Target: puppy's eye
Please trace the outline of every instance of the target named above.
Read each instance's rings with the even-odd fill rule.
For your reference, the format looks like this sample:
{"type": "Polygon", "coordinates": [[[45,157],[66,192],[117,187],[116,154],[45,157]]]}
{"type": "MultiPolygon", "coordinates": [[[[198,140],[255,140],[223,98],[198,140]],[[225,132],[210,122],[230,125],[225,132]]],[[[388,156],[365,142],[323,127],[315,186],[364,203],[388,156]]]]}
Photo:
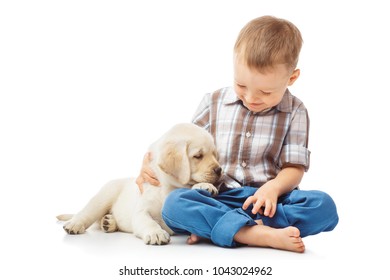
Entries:
{"type": "Polygon", "coordinates": [[[203,158],[203,155],[201,154],[197,154],[193,156],[194,158],[199,159],[199,160],[203,158]]]}

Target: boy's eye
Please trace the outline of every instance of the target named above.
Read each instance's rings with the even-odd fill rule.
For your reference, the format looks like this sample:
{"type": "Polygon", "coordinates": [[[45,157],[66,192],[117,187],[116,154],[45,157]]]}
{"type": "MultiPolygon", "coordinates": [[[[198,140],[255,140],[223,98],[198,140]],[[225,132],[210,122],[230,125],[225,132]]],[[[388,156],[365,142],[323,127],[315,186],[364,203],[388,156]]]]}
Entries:
{"type": "Polygon", "coordinates": [[[268,96],[269,94],[270,96],[272,92],[267,92],[261,91],[262,94],[268,96]]]}
{"type": "Polygon", "coordinates": [[[245,86],[240,84],[235,84],[240,88],[245,88],[245,86]]]}

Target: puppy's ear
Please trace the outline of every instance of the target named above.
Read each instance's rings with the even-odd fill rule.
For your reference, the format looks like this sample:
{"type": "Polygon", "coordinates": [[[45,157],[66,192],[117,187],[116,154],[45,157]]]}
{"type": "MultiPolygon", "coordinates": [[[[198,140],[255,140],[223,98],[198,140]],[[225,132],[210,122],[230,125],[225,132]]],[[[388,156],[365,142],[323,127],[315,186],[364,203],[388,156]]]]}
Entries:
{"type": "Polygon", "coordinates": [[[178,143],[174,142],[169,142],[164,144],[159,160],[158,165],[162,171],[170,175],[175,178],[179,182],[184,185],[190,181],[190,165],[189,160],[187,154],[187,144],[184,140],[178,143]]]}

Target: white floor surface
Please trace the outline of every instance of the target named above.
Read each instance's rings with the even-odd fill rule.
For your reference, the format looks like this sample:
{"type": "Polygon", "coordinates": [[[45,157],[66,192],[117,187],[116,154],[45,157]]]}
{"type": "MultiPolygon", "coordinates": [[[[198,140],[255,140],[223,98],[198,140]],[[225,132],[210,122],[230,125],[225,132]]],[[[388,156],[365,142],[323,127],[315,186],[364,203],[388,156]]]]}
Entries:
{"type": "Polygon", "coordinates": [[[390,279],[389,264],[389,160],[388,135],[390,42],[388,38],[389,15],[386,1],[275,1],[257,0],[235,1],[226,0],[198,1],[165,0],[129,1],[74,0],[62,1],[42,0],[30,1],[0,1],[0,253],[0,279],[110,280],[131,279],[241,279],[390,279]],[[270,249],[244,247],[233,249],[220,248],[206,243],[188,246],[183,236],[174,236],[167,246],[147,246],[132,235],[121,233],[105,234],[94,228],[79,236],[68,236],[54,217],[62,213],[75,213],[106,181],[124,176],[136,176],[148,145],[174,124],[190,120],[204,94],[233,84],[232,51],[238,32],[250,20],[261,15],[272,15],[288,19],[296,24],[303,34],[304,42],[298,66],[301,70],[301,78],[289,89],[308,107],[311,127],[310,134],[311,165],[301,184],[301,189],[320,189],[334,197],[341,221],[334,231],[305,238],[306,252],[302,254],[270,249]],[[182,270],[190,268],[203,270],[203,276],[144,276],[120,275],[120,269],[175,268],[182,270]],[[213,275],[213,267],[242,267],[270,267],[273,275],[213,275]]]}
{"type": "Polygon", "coordinates": [[[125,268],[134,269],[171,269],[178,268],[181,274],[186,269],[201,269],[203,274],[195,279],[287,279],[314,279],[347,279],[357,276],[381,279],[385,272],[389,246],[381,247],[380,240],[382,236],[377,239],[365,240],[366,233],[362,231],[357,235],[354,229],[348,229],[348,225],[342,224],[335,231],[305,238],[306,252],[302,254],[266,248],[243,247],[232,249],[220,248],[206,242],[191,246],[185,244],[186,236],[173,236],[170,244],[163,246],[144,245],[141,240],[128,233],[102,233],[96,224],[83,235],[67,235],[62,228],[62,223],[56,221],[54,215],[50,216],[46,213],[26,213],[26,220],[20,220],[16,231],[12,231],[12,226],[2,233],[2,244],[1,249],[7,260],[0,274],[8,275],[6,279],[46,278],[61,279],[191,279],[196,276],[168,276],[164,278],[160,276],[142,276],[120,275],[120,270],[125,268]],[[257,275],[234,276],[230,275],[219,276],[213,275],[214,267],[221,271],[220,267],[251,267],[270,268],[272,275],[265,276],[257,275]]]}

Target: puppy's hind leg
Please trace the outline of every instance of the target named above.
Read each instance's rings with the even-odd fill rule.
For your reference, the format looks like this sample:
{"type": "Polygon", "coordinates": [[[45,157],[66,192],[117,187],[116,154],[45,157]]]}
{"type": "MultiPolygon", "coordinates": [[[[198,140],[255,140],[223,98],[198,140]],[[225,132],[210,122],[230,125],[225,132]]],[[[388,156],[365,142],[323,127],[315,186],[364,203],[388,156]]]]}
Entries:
{"type": "Polygon", "coordinates": [[[83,233],[96,221],[100,219],[109,212],[113,204],[116,200],[123,188],[124,184],[123,180],[117,180],[108,183],[92,198],[82,210],[72,217],[70,221],[64,225],[64,229],[67,233],[72,234],[79,234],[83,233]]]}
{"type": "Polygon", "coordinates": [[[111,214],[107,214],[101,219],[100,224],[100,226],[101,230],[107,233],[109,233],[114,232],[118,230],[118,227],[115,219],[113,215],[111,214]]]}

